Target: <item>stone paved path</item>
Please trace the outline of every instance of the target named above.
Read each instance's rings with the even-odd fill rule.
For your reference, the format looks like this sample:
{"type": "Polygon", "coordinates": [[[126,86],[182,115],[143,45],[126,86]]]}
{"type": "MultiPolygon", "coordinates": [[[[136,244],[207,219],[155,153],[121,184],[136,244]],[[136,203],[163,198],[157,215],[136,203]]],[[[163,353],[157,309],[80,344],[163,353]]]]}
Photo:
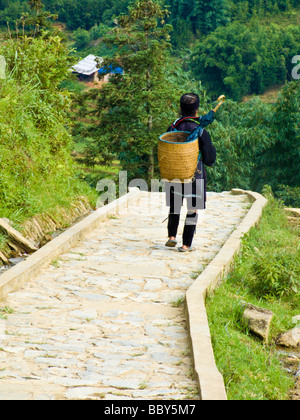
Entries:
{"type": "MultiPolygon", "coordinates": [[[[189,350],[182,298],[195,277],[216,254],[232,231],[248,211],[249,204],[245,196],[234,196],[226,192],[221,194],[209,193],[207,211],[201,212],[197,235],[195,239],[196,253],[182,254],[163,246],[166,240],[166,224],[161,224],[168,212],[163,203],[163,195],[142,193],[141,205],[131,207],[128,213],[110,218],[83,241],[56,261],[36,279],[0,303],[0,382],[0,399],[159,399],[173,399],[198,398],[196,384],[192,377],[192,364],[189,350]]],[[[182,213],[181,234],[185,214],[182,213]]]]}

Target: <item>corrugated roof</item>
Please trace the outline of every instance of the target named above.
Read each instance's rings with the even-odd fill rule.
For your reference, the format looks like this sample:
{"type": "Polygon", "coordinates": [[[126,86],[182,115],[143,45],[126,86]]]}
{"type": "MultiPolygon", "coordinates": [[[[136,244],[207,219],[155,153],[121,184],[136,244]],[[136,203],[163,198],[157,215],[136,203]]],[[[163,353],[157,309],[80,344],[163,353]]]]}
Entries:
{"type": "Polygon", "coordinates": [[[98,71],[97,65],[96,58],[100,59],[100,64],[103,60],[103,59],[94,55],[91,54],[86,57],[77,64],[72,67],[72,70],[76,72],[77,73],[89,76],[98,71]]]}

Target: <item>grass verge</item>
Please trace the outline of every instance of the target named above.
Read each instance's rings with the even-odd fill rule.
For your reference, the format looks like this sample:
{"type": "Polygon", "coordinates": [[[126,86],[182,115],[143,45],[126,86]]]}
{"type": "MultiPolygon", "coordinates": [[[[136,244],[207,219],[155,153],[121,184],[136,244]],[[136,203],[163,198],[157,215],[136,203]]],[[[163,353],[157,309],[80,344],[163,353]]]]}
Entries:
{"type": "Polygon", "coordinates": [[[265,209],[259,226],[251,230],[244,238],[242,252],[236,259],[234,268],[224,282],[207,301],[207,309],[216,361],[218,368],[223,376],[229,400],[285,400],[290,398],[289,393],[294,386],[294,378],[283,369],[282,358],[275,344],[276,337],[281,333],[294,327],[293,317],[300,314],[300,249],[299,242],[300,226],[290,226],[281,203],[275,200],[269,190],[264,190],[269,202],[265,209]],[[242,312],[241,301],[245,301],[273,311],[275,315],[271,328],[269,344],[263,344],[246,329],[240,321],[242,312]]]}

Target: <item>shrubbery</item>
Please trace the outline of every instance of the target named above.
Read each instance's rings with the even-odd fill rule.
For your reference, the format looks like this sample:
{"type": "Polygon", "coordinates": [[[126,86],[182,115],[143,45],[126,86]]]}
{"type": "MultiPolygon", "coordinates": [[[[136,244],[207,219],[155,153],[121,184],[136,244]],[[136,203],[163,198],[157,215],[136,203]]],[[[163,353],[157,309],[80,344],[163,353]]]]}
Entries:
{"type": "Polygon", "coordinates": [[[270,187],[264,187],[264,193],[268,199],[268,204],[264,212],[263,223],[262,221],[257,229],[251,231],[244,240],[243,252],[237,263],[236,268],[231,276],[231,280],[237,284],[241,284],[259,299],[264,299],[269,300],[278,299],[287,300],[292,307],[299,308],[300,300],[300,249],[296,230],[288,227],[286,216],[282,203],[276,200],[271,191],[270,187]]]}
{"type": "Polygon", "coordinates": [[[80,184],[76,179],[70,154],[71,150],[72,139],[68,129],[68,120],[66,113],[70,102],[68,92],[60,90],[58,84],[66,77],[70,62],[69,54],[66,47],[55,37],[42,37],[35,39],[26,39],[22,41],[10,41],[0,48],[0,53],[6,57],[8,65],[8,78],[0,81],[0,210],[1,216],[11,217],[16,212],[26,217],[48,209],[58,204],[68,205],[73,198],[84,191],[88,193],[88,188],[80,184]]]}

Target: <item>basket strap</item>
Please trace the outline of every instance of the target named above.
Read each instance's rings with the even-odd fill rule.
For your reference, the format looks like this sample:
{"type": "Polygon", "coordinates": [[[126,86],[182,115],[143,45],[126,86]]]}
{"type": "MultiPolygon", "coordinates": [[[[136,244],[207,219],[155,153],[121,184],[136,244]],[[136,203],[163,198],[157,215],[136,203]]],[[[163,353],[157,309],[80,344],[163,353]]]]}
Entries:
{"type": "Polygon", "coordinates": [[[177,131],[176,128],[181,122],[185,121],[189,121],[194,122],[200,125],[199,118],[200,117],[184,117],[177,119],[172,125],[172,129],[173,127],[174,131],[177,131]]]}

